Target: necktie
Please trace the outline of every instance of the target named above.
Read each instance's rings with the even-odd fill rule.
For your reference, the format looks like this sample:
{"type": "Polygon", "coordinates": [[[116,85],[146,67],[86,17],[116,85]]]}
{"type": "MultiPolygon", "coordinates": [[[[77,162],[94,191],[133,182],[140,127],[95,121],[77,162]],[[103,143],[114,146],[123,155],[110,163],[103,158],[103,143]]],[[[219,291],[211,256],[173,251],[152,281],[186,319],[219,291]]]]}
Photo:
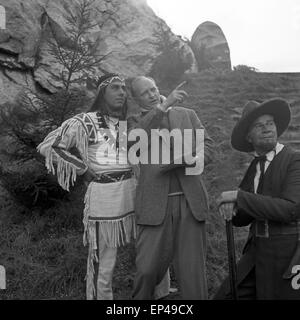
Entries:
{"type": "MultiPolygon", "coordinates": [[[[261,194],[263,189],[264,175],[265,167],[265,163],[267,159],[266,155],[264,155],[262,156],[256,157],[254,161],[260,165],[260,174],[258,186],[256,192],[257,194],[261,194]]],[[[268,220],[264,219],[266,220],[256,220],[255,229],[256,227],[256,236],[259,237],[268,237],[268,220]]],[[[255,167],[256,169],[256,164],[255,167]]]]}
{"type": "Polygon", "coordinates": [[[261,194],[263,189],[263,184],[265,168],[265,163],[267,159],[265,155],[254,158],[257,164],[258,162],[260,166],[260,174],[258,186],[256,192],[257,194],[261,194]]]}

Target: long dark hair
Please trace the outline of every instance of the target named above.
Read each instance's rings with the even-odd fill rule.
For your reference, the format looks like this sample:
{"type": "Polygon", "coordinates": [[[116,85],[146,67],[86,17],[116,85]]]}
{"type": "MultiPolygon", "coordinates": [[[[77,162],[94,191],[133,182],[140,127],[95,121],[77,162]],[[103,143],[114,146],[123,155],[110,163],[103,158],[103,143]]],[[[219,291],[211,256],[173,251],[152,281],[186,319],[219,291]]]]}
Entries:
{"type": "MultiPolygon", "coordinates": [[[[105,100],[104,95],[106,90],[106,86],[102,88],[101,88],[93,103],[88,111],[89,112],[94,112],[98,111],[103,115],[109,115],[109,111],[107,109],[105,100]]],[[[100,83],[111,77],[118,76],[120,76],[118,74],[110,73],[99,78],[98,82],[97,83],[97,87],[99,87],[100,83]]],[[[126,119],[127,109],[127,97],[123,106],[122,111],[119,118],[120,120],[124,120],[126,119]]]]}

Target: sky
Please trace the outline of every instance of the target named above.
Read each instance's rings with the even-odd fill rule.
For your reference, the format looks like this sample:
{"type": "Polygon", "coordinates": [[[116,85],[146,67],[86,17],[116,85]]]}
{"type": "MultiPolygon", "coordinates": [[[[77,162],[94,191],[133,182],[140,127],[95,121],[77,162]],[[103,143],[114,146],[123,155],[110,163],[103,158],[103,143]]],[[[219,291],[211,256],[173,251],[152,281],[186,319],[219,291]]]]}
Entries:
{"type": "Polygon", "coordinates": [[[174,33],[190,39],[198,26],[205,21],[210,21],[214,22],[220,26],[224,33],[229,45],[231,56],[232,65],[234,66],[242,64],[257,68],[260,72],[300,72],[300,0],[181,0],[147,0],[148,4],[159,17],[165,20],[174,33]]]}

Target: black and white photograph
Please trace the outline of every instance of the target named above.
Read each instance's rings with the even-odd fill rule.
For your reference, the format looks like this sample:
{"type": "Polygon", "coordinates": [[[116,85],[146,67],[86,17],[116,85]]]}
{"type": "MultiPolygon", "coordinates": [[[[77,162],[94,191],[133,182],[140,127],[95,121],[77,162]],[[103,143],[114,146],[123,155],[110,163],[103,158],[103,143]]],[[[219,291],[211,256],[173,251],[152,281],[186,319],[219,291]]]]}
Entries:
{"type": "Polygon", "coordinates": [[[0,0],[0,300],[100,300],[108,302],[101,310],[106,316],[145,317],[166,315],[200,315],[197,303],[210,300],[210,306],[237,300],[300,300],[300,1],[293,0],[0,0]]]}

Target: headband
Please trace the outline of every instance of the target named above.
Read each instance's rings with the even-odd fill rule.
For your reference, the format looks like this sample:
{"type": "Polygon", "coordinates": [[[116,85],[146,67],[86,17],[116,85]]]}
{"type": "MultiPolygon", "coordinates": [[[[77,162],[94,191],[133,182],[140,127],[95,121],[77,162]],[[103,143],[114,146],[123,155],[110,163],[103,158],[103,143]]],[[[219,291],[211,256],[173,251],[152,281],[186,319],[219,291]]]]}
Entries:
{"type": "Polygon", "coordinates": [[[114,76],[110,77],[101,82],[98,86],[97,92],[98,90],[98,92],[103,88],[107,86],[113,82],[113,81],[117,80],[121,82],[125,82],[125,80],[119,76],[114,76]]]}

